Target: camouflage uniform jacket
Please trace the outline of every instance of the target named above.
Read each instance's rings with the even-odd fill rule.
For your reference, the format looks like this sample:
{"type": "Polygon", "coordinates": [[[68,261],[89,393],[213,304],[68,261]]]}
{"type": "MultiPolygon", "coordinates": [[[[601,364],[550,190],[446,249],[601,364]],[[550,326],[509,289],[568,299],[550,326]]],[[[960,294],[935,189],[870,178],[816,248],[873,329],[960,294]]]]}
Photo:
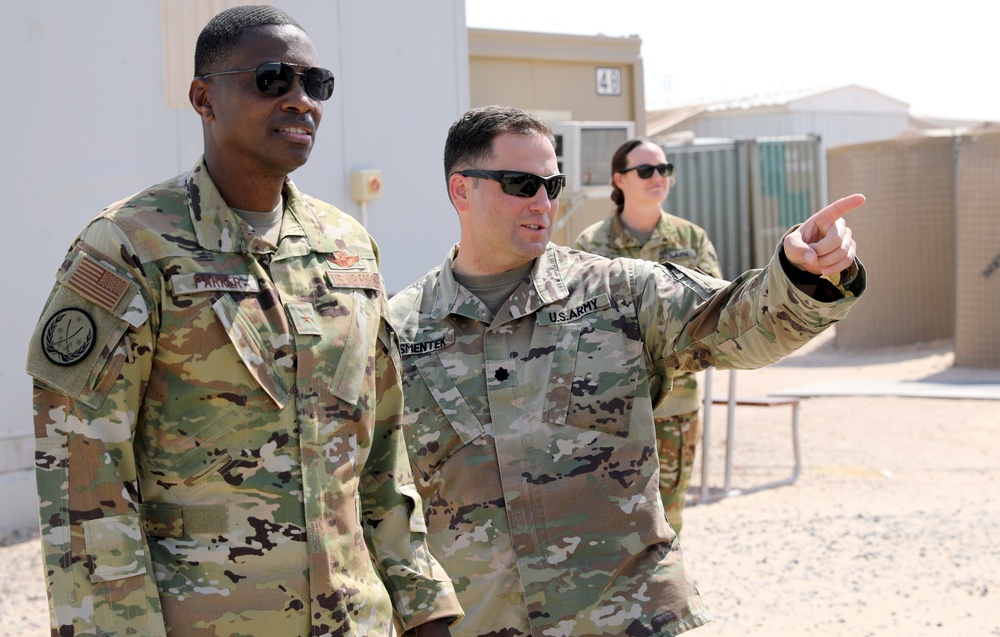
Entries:
{"type": "Polygon", "coordinates": [[[36,453],[43,551],[54,634],[122,635],[389,635],[395,610],[404,629],[436,618],[462,615],[449,580],[427,551],[424,519],[399,429],[402,408],[397,341],[386,321],[388,311],[374,243],[359,224],[333,207],[299,193],[290,180],[284,185],[285,209],[277,247],[255,233],[230,210],[200,161],[192,171],[110,206],[87,226],[66,256],[29,349],[28,370],[34,378],[36,453]]]}
{"type": "MultiPolygon", "coordinates": [[[[715,249],[704,230],[699,226],[685,219],[661,211],[660,219],[651,236],[644,244],[626,230],[618,213],[585,229],[576,240],[575,248],[610,258],[623,257],[642,259],[662,263],[671,262],[718,278],[722,277],[721,267],[715,249]]],[[[672,391],[654,413],[658,419],[698,411],[702,403],[695,373],[679,373],[673,377],[672,391]]]]}
{"type": "Polygon", "coordinates": [[[399,334],[403,365],[405,434],[415,477],[425,503],[430,547],[452,578],[467,617],[452,630],[457,635],[674,635],[708,621],[701,598],[683,568],[680,550],[661,506],[652,404],[665,373],[676,368],[760,367],[788,354],[844,315],[855,299],[819,303],[791,286],[777,259],[763,271],[749,273],[732,284],[673,266],[628,259],[611,260],[550,244],[529,275],[495,316],[454,278],[451,266],[456,250],[440,266],[390,300],[391,316],[399,334]]]}

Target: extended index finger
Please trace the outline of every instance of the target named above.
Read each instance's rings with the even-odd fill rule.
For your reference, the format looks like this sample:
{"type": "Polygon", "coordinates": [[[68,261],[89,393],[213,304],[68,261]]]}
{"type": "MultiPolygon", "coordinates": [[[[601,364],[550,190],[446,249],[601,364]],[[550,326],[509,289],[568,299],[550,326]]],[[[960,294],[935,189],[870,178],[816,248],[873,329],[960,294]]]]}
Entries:
{"type": "Polygon", "coordinates": [[[865,196],[861,194],[853,194],[837,200],[813,215],[813,220],[817,227],[821,230],[821,234],[825,233],[837,220],[841,218],[849,212],[863,205],[866,200],[865,196]]]}

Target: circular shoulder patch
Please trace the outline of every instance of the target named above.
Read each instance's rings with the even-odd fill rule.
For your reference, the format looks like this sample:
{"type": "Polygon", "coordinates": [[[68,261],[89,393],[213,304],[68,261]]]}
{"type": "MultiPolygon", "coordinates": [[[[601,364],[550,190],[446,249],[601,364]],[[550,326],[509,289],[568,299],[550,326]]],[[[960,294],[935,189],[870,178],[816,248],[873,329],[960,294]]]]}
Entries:
{"type": "Polygon", "coordinates": [[[86,358],[93,350],[96,340],[96,327],[94,321],[86,311],[72,307],[57,311],[46,323],[41,333],[41,345],[44,355],[51,363],[61,366],[72,366],[86,358]]]}

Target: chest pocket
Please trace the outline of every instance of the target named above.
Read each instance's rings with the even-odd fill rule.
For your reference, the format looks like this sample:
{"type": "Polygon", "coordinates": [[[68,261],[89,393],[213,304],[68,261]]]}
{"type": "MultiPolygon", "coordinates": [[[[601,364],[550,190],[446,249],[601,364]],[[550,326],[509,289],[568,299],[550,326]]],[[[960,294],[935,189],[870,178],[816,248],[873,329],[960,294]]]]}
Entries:
{"type": "Polygon", "coordinates": [[[358,405],[364,393],[374,391],[374,383],[370,370],[376,349],[380,325],[386,309],[382,281],[375,258],[370,252],[357,256],[338,252],[326,257],[332,269],[325,271],[329,292],[315,303],[322,327],[319,348],[314,348],[326,368],[332,371],[328,388],[332,395],[352,405],[358,405]]]}
{"type": "Polygon", "coordinates": [[[289,400],[289,391],[283,379],[272,354],[268,353],[264,340],[250,319],[231,296],[224,294],[213,302],[213,308],[237,352],[249,372],[280,409],[289,400]]]}
{"type": "MultiPolygon", "coordinates": [[[[543,419],[551,423],[601,431],[623,437],[627,437],[637,382],[643,372],[642,346],[639,341],[628,338],[624,330],[616,329],[614,325],[604,325],[606,318],[599,311],[571,321],[560,322],[565,313],[557,312],[539,314],[539,329],[555,330],[555,347],[546,393],[543,419]]],[[[599,310],[607,308],[605,297],[598,300],[599,310]]]]}
{"type": "Polygon", "coordinates": [[[325,364],[332,372],[329,389],[334,396],[352,405],[357,405],[365,386],[368,375],[366,371],[371,364],[370,357],[375,354],[381,316],[377,295],[377,290],[355,289],[335,292],[326,300],[335,299],[336,312],[323,312],[323,321],[326,326],[323,336],[325,364]]]}
{"type": "Polygon", "coordinates": [[[206,269],[204,264],[188,259],[178,259],[170,265],[173,271],[168,280],[169,296],[166,300],[158,340],[159,356],[171,366],[173,374],[203,382],[211,382],[217,392],[224,387],[226,392],[240,395],[256,407],[270,410],[281,408],[289,401],[291,381],[288,372],[281,369],[281,354],[287,355],[287,351],[277,352],[274,344],[285,330],[279,310],[273,309],[273,291],[263,291],[260,277],[247,273],[233,273],[239,268],[247,268],[245,260],[220,261],[206,269]]]}
{"type": "Polygon", "coordinates": [[[404,361],[414,365],[434,403],[419,400],[419,390],[415,389],[412,404],[408,410],[415,413],[416,421],[406,428],[411,456],[425,478],[431,477],[456,451],[485,435],[485,428],[468,404],[436,352],[420,356],[416,360],[404,361]],[[429,413],[418,406],[421,401],[429,410],[436,406],[438,413],[429,413]],[[447,421],[447,426],[442,426],[441,417],[447,421]]]}

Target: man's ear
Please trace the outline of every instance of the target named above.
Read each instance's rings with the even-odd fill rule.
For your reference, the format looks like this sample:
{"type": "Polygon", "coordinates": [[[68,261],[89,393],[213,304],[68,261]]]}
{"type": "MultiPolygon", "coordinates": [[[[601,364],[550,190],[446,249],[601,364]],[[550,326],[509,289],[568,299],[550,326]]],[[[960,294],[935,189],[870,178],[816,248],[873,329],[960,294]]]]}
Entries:
{"type": "Polygon", "coordinates": [[[448,187],[449,195],[453,205],[459,213],[469,210],[471,206],[470,196],[471,197],[470,189],[472,188],[471,178],[454,173],[449,177],[448,187]]]}
{"type": "Polygon", "coordinates": [[[189,90],[189,100],[193,107],[198,113],[202,120],[206,122],[214,119],[214,112],[209,93],[208,86],[203,80],[197,78],[192,80],[189,90]]]}

